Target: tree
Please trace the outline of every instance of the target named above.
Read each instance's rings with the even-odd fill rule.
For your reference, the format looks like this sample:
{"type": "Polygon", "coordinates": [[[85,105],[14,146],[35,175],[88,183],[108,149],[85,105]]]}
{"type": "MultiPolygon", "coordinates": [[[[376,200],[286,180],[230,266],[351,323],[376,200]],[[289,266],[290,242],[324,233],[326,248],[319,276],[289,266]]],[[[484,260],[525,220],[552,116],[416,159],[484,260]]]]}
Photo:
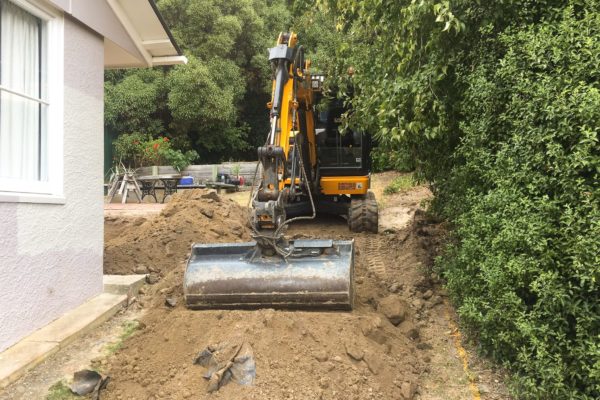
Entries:
{"type": "Polygon", "coordinates": [[[267,49],[272,46],[279,32],[288,28],[290,15],[283,0],[161,0],[158,5],[174,36],[190,61],[187,65],[142,70],[109,72],[106,76],[106,126],[120,133],[142,131],[156,135],[168,133],[175,147],[183,149],[193,148],[200,153],[200,158],[207,162],[251,155],[256,144],[264,140],[268,127],[268,112],[265,107],[270,95],[270,71],[267,58],[267,49]]]}

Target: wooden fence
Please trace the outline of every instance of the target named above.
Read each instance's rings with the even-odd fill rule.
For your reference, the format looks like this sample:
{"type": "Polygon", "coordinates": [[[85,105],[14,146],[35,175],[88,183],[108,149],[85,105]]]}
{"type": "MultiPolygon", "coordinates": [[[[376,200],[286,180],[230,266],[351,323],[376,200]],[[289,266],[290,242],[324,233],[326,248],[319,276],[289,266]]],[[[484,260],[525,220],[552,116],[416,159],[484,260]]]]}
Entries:
{"type": "MultiPolygon", "coordinates": [[[[210,164],[204,165],[191,165],[179,173],[173,168],[169,166],[159,166],[159,174],[180,174],[184,176],[190,176],[194,177],[194,182],[197,183],[217,180],[217,177],[225,174],[231,176],[236,175],[231,171],[238,167],[239,167],[239,176],[243,176],[245,181],[251,184],[256,170],[256,162],[239,162],[235,163],[210,164]]],[[[152,175],[152,167],[141,167],[136,172],[137,176],[152,175]]]]}

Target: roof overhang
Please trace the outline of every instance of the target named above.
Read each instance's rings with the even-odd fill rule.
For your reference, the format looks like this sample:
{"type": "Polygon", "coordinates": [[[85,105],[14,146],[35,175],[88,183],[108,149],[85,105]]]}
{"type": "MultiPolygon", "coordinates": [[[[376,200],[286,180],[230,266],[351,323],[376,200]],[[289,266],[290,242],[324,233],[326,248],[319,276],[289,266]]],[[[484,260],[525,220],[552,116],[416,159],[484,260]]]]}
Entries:
{"type": "Polygon", "coordinates": [[[48,0],[104,37],[105,49],[105,68],[112,68],[153,67],[151,66],[181,64],[187,63],[187,59],[182,53],[153,0],[48,0]]]}
{"type": "Polygon", "coordinates": [[[130,67],[147,66],[182,64],[187,63],[187,58],[182,53],[160,13],[153,0],[106,0],[121,23],[131,38],[143,59],[141,63],[123,58],[118,50],[113,47],[114,42],[105,42],[105,66],[109,68],[130,67]]]}

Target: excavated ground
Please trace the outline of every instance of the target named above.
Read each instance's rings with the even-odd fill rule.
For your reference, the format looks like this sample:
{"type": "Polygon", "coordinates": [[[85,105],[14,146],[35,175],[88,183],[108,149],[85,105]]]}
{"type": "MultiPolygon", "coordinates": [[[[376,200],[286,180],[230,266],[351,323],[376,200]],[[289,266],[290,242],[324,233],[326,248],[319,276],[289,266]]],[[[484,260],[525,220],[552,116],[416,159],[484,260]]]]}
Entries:
{"type": "Polygon", "coordinates": [[[351,234],[342,218],[326,218],[292,225],[287,233],[292,237],[355,239],[355,272],[356,304],[353,312],[303,312],[266,309],[253,311],[191,311],[185,308],[181,289],[185,263],[192,242],[236,242],[249,240],[246,210],[233,201],[206,191],[188,191],[176,196],[159,215],[146,218],[108,217],[106,221],[105,273],[150,273],[138,301],[144,312],[139,329],[118,351],[102,361],[101,370],[112,377],[102,399],[340,399],[508,399],[497,374],[472,357],[467,365],[456,342],[454,315],[437,278],[429,269],[444,237],[444,226],[427,218],[421,207],[432,196],[426,188],[419,187],[383,198],[381,189],[394,175],[383,175],[374,180],[381,186],[375,190],[385,206],[380,215],[383,230],[378,234],[351,234]],[[232,338],[241,338],[253,346],[257,375],[254,386],[246,387],[231,383],[212,394],[206,393],[207,383],[203,378],[204,368],[192,364],[193,357],[208,345],[232,338]],[[165,304],[166,298],[177,301],[174,308],[165,304]]]}

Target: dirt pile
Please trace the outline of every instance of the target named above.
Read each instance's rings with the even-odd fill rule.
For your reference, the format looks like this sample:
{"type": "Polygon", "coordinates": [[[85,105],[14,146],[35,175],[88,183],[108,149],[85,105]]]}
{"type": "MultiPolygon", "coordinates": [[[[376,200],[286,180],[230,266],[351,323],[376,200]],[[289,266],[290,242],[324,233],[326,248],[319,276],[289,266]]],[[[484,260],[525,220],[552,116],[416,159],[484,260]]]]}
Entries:
{"type": "Polygon", "coordinates": [[[184,191],[176,194],[159,215],[147,219],[142,217],[132,218],[107,217],[105,223],[104,274],[144,274],[151,273],[151,279],[158,279],[174,268],[183,260],[187,259],[191,244],[196,242],[207,243],[232,242],[250,240],[249,230],[247,226],[247,210],[241,207],[231,200],[222,198],[212,191],[199,189],[184,191]]]}
{"type": "MultiPolygon", "coordinates": [[[[127,223],[126,234],[107,243],[107,253],[116,254],[112,246],[138,255],[142,248],[158,247],[145,254],[144,264],[162,269],[160,282],[143,287],[137,303],[146,310],[139,329],[115,354],[111,355],[101,369],[112,378],[102,399],[187,399],[260,400],[390,399],[409,400],[472,399],[458,356],[448,355],[455,349],[448,334],[447,310],[439,280],[430,270],[432,260],[439,248],[444,229],[438,223],[429,221],[418,205],[431,194],[424,188],[415,188],[411,193],[386,199],[394,206],[402,205],[412,217],[408,225],[380,234],[357,234],[349,232],[346,221],[340,218],[321,217],[317,220],[292,224],[288,232],[289,237],[355,239],[355,309],[351,312],[306,312],[265,309],[252,311],[226,310],[191,311],[186,308],[183,301],[182,282],[189,243],[182,245],[183,256],[163,258],[168,244],[185,237],[188,241],[245,241],[248,236],[240,208],[223,200],[207,202],[203,192],[188,195],[195,199],[197,205],[188,210],[194,201],[177,199],[153,221],[147,221],[135,228],[136,220],[127,223]],[[231,383],[212,393],[207,393],[208,383],[203,377],[207,369],[193,363],[194,356],[208,345],[233,339],[246,342],[252,347],[256,363],[256,379],[253,387],[231,383]],[[173,239],[165,243],[155,241],[155,234],[173,239]],[[206,217],[200,210],[200,206],[213,211],[212,218],[206,217]],[[135,243],[131,235],[137,231],[145,233],[135,243]],[[242,234],[237,235],[236,223],[242,226],[242,234]],[[125,247],[127,238],[135,244],[125,247]],[[160,266],[168,260],[169,267],[160,266]]],[[[117,259],[107,258],[107,268],[116,268],[108,264],[117,259]]],[[[125,271],[136,266],[130,263],[125,271]]]]}
{"type": "Polygon", "coordinates": [[[178,267],[164,272],[160,282],[144,289],[139,301],[149,309],[142,321],[142,329],[126,342],[123,348],[108,360],[106,372],[113,378],[105,395],[109,399],[169,399],[202,398],[235,400],[262,399],[414,399],[419,389],[421,376],[429,370],[424,360],[428,347],[421,338],[422,320],[428,311],[439,306],[439,297],[430,301],[422,300],[421,291],[431,286],[430,281],[423,281],[422,273],[406,267],[427,259],[428,249],[421,247],[419,238],[411,228],[387,235],[355,234],[348,231],[346,222],[338,218],[322,218],[317,221],[293,224],[288,233],[292,237],[355,239],[356,306],[352,313],[296,312],[267,309],[252,311],[192,311],[185,308],[181,287],[185,260],[173,264],[178,267]],[[234,338],[248,342],[254,351],[257,377],[253,387],[230,384],[209,395],[206,380],[202,378],[206,369],[192,363],[194,356],[209,344],[218,342],[234,338]]]}

